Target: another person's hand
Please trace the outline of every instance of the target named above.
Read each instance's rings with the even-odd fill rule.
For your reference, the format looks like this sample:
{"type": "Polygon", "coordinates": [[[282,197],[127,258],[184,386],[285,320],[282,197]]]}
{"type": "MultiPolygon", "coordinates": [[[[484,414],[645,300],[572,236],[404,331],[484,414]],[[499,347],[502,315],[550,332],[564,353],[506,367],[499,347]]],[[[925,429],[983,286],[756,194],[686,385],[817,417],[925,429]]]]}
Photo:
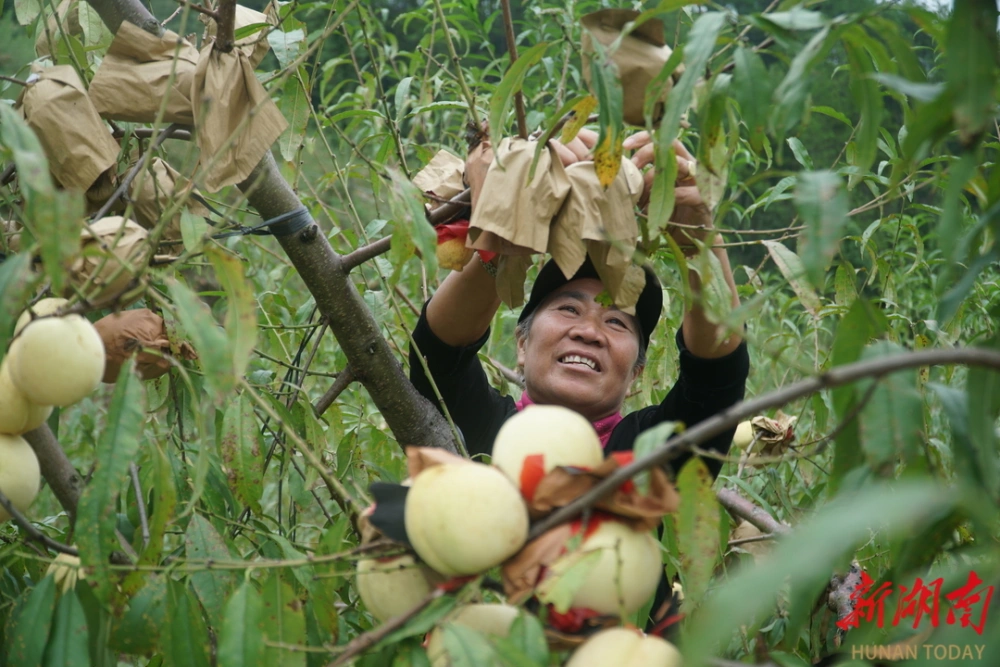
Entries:
{"type": "Polygon", "coordinates": [[[598,134],[592,130],[586,128],[582,128],[574,139],[569,142],[564,144],[554,139],[549,142],[561,159],[563,166],[568,166],[574,163],[593,159],[591,153],[598,139],[598,134]]]}
{"type": "MultiPolygon", "coordinates": [[[[693,174],[696,169],[696,160],[680,140],[673,140],[677,162],[678,173],[675,183],[675,205],[670,220],[685,227],[671,226],[670,233],[681,246],[690,246],[690,238],[705,239],[706,230],[712,226],[712,214],[710,208],[704,201],[697,187],[693,174]],[[689,227],[699,227],[704,229],[693,229],[689,227]]],[[[655,146],[648,132],[643,131],[628,137],[623,144],[624,150],[635,150],[631,161],[641,170],[653,164],[655,146]]],[[[654,169],[650,167],[644,174],[644,190],[640,202],[640,208],[646,209],[655,174],[654,169]]]]}

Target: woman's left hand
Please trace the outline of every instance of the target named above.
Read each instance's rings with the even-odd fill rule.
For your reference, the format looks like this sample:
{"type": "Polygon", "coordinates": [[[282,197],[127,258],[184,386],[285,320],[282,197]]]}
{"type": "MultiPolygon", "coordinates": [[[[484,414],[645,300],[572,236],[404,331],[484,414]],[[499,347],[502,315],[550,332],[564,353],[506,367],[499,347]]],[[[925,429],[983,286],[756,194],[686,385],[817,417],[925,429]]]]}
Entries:
{"type": "MultiPolygon", "coordinates": [[[[677,162],[677,177],[675,181],[675,206],[669,220],[685,227],[671,226],[671,234],[680,245],[690,245],[689,238],[705,239],[706,230],[712,227],[712,212],[703,199],[693,176],[698,163],[681,141],[675,139],[673,143],[677,162]],[[704,229],[690,229],[699,227],[704,229]]],[[[655,145],[648,132],[642,131],[627,138],[623,143],[624,150],[635,150],[631,160],[641,170],[653,164],[655,145]]],[[[642,209],[646,210],[656,171],[651,167],[644,172],[644,191],[639,203],[642,209]]]]}

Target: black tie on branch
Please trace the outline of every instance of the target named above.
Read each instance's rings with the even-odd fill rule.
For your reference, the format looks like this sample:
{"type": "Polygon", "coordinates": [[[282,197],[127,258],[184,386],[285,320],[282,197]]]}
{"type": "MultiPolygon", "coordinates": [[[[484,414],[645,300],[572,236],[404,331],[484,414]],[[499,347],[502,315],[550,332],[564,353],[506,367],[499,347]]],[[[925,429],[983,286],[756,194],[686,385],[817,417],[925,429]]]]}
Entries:
{"type": "MultiPolygon", "coordinates": [[[[284,213],[269,219],[257,225],[251,226],[238,225],[238,229],[233,231],[219,233],[212,236],[213,240],[243,235],[272,235],[277,237],[290,236],[299,232],[311,225],[313,221],[308,209],[303,207],[298,209],[284,213]]],[[[217,214],[221,215],[201,198],[195,197],[204,205],[217,214]]],[[[218,222],[205,218],[208,223],[214,226],[218,226],[218,222]]]]}

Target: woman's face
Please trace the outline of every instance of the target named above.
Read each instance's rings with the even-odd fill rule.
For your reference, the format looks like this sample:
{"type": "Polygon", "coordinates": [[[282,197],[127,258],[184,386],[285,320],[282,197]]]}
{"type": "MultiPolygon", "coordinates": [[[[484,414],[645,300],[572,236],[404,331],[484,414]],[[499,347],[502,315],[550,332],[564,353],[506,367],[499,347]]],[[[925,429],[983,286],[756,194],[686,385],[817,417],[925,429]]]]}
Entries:
{"type": "Polygon", "coordinates": [[[523,368],[526,390],[536,403],[561,405],[572,409],[593,421],[619,411],[629,386],[641,370],[635,367],[639,348],[637,325],[635,318],[615,308],[602,306],[594,299],[605,289],[598,279],[587,278],[572,281],[552,293],[536,311],[527,336],[518,340],[518,362],[523,368]]]}

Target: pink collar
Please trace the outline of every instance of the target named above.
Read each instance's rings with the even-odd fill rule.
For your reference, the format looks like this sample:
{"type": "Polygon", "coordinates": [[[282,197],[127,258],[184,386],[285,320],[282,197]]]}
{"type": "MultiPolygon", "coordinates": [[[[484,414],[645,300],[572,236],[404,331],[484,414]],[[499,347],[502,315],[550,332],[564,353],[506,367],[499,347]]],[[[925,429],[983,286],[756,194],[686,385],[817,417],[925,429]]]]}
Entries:
{"type": "MultiPolygon", "coordinates": [[[[623,419],[622,413],[615,413],[592,423],[599,437],[602,446],[606,446],[614,429],[623,419]]],[[[525,390],[515,405],[517,411],[521,411],[526,407],[534,404],[525,390]]]]}

